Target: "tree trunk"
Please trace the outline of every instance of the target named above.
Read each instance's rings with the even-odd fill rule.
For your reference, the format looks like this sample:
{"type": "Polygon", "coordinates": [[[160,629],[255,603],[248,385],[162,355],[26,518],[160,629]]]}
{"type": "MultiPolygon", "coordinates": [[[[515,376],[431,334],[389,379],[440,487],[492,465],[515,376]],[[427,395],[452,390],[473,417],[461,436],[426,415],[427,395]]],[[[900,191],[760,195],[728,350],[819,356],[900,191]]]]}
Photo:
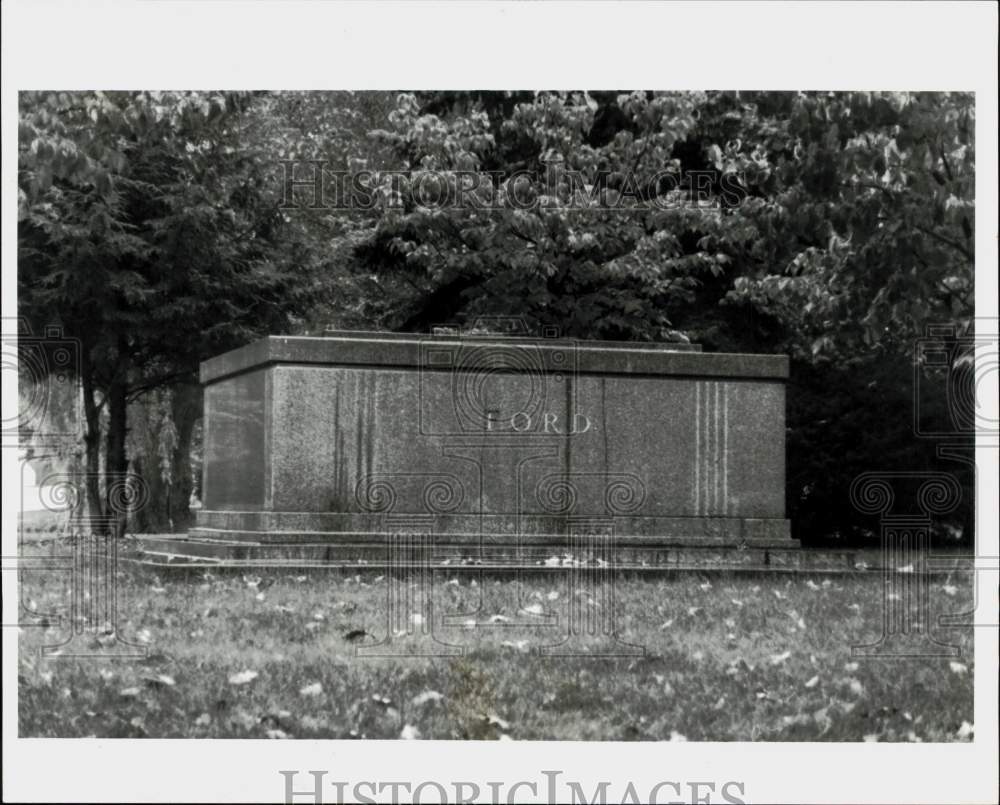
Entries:
{"type": "Polygon", "coordinates": [[[123,536],[127,518],[127,510],[123,503],[128,497],[123,486],[126,480],[128,466],[126,448],[127,422],[127,346],[124,336],[120,336],[118,346],[118,365],[108,389],[108,409],[109,417],[106,450],[105,495],[107,516],[113,520],[113,536],[123,536]]]}
{"type": "Polygon", "coordinates": [[[186,531],[191,524],[192,519],[189,504],[194,484],[191,465],[192,438],[195,424],[202,414],[202,392],[199,386],[186,384],[175,387],[172,399],[172,415],[177,434],[177,442],[172,461],[172,485],[170,499],[168,503],[168,512],[174,531],[186,531]]]}
{"type": "Polygon", "coordinates": [[[82,352],[81,377],[86,427],[84,436],[85,452],[85,477],[86,511],[89,517],[99,518],[103,515],[104,509],[100,486],[100,411],[94,396],[96,391],[94,384],[88,346],[84,345],[82,352]]]}

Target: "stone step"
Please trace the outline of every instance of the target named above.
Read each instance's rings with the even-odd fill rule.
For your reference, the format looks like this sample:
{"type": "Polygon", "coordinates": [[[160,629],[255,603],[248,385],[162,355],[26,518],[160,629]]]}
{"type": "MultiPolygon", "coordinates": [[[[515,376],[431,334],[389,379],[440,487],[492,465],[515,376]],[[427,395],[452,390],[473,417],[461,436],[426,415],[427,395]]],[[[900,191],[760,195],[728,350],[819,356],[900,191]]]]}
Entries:
{"type": "Polygon", "coordinates": [[[855,550],[825,551],[805,551],[795,543],[767,541],[740,546],[709,538],[693,539],[686,545],[672,539],[669,544],[649,540],[627,540],[616,545],[613,560],[578,550],[574,554],[566,544],[554,544],[550,535],[545,540],[487,541],[472,543],[441,541],[428,548],[404,546],[390,558],[384,535],[376,535],[379,539],[348,539],[315,543],[293,542],[287,544],[240,542],[189,536],[139,536],[139,550],[131,557],[138,561],[176,565],[196,563],[213,564],[223,563],[241,566],[317,566],[378,569],[420,567],[451,571],[504,570],[618,569],[623,570],[711,568],[855,571],[859,569],[855,550]]]}

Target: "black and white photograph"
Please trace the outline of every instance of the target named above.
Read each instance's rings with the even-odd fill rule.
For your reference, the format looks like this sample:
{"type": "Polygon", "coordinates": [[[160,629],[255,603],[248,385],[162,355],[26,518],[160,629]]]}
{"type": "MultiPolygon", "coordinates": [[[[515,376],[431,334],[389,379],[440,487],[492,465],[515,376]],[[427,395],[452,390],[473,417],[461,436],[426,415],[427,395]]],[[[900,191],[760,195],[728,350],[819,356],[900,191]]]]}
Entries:
{"type": "Polygon", "coordinates": [[[5,6],[3,112],[4,801],[761,803],[997,801],[998,413],[996,7],[978,3],[820,3],[686,4],[183,3],[5,6]],[[54,31],[36,72],[41,19],[54,31]],[[653,32],[669,20],[699,37],[653,32]],[[784,15],[789,28],[756,37],[784,15]]]}

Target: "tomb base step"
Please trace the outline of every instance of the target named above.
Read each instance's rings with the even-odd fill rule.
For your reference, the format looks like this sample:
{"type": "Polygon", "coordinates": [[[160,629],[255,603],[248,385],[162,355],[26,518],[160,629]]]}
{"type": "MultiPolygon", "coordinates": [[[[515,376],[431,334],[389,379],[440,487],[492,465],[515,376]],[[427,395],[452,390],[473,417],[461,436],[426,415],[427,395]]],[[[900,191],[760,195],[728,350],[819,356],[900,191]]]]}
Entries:
{"type": "Polygon", "coordinates": [[[484,541],[478,538],[473,544],[431,539],[418,548],[409,543],[404,551],[394,549],[391,555],[384,534],[340,535],[338,541],[269,543],[213,538],[203,534],[139,536],[137,550],[127,558],[145,564],[175,567],[320,567],[384,572],[417,568],[439,573],[534,571],[561,571],[586,568],[633,572],[691,570],[750,572],[869,572],[879,569],[859,561],[857,550],[803,550],[793,541],[757,540],[738,544],[718,538],[669,539],[656,541],[620,538],[616,543],[612,558],[582,550],[571,551],[567,544],[555,542],[551,535],[529,535],[519,541],[484,541]]]}
{"type": "Polygon", "coordinates": [[[261,543],[324,542],[341,542],[355,538],[384,540],[388,534],[403,531],[431,532],[440,541],[452,543],[477,542],[481,539],[507,541],[517,538],[549,544],[557,543],[572,534],[613,532],[619,543],[630,539],[661,542],[672,540],[716,540],[723,544],[773,540],[787,547],[797,545],[791,538],[789,521],[783,518],[736,516],[678,516],[563,514],[487,514],[458,512],[439,514],[262,511],[217,510],[198,510],[194,528],[189,532],[192,537],[261,543]]]}

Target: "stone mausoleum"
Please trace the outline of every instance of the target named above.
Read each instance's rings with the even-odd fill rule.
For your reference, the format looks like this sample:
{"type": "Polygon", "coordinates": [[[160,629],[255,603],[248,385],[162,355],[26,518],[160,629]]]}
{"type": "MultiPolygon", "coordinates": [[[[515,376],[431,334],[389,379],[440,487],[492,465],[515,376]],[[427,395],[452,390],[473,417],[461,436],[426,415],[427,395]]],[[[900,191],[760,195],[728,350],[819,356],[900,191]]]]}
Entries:
{"type": "Polygon", "coordinates": [[[474,561],[495,556],[511,560],[552,553],[572,531],[611,533],[620,547],[654,551],[681,545],[754,546],[789,543],[789,525],[785,517],[785,386],[789,366],[786,356],[706,353],[689,344],[650,344],[447,334],[428,336],[334,331],[323,337],[270,337],[204,362],[200,371],[205,390],[203,505],[190,538],[206,544],[309,547],[312,556],[349,558],[385,542],[391,530],[406,522],[429,535],[435,546],[474,561]]]}

